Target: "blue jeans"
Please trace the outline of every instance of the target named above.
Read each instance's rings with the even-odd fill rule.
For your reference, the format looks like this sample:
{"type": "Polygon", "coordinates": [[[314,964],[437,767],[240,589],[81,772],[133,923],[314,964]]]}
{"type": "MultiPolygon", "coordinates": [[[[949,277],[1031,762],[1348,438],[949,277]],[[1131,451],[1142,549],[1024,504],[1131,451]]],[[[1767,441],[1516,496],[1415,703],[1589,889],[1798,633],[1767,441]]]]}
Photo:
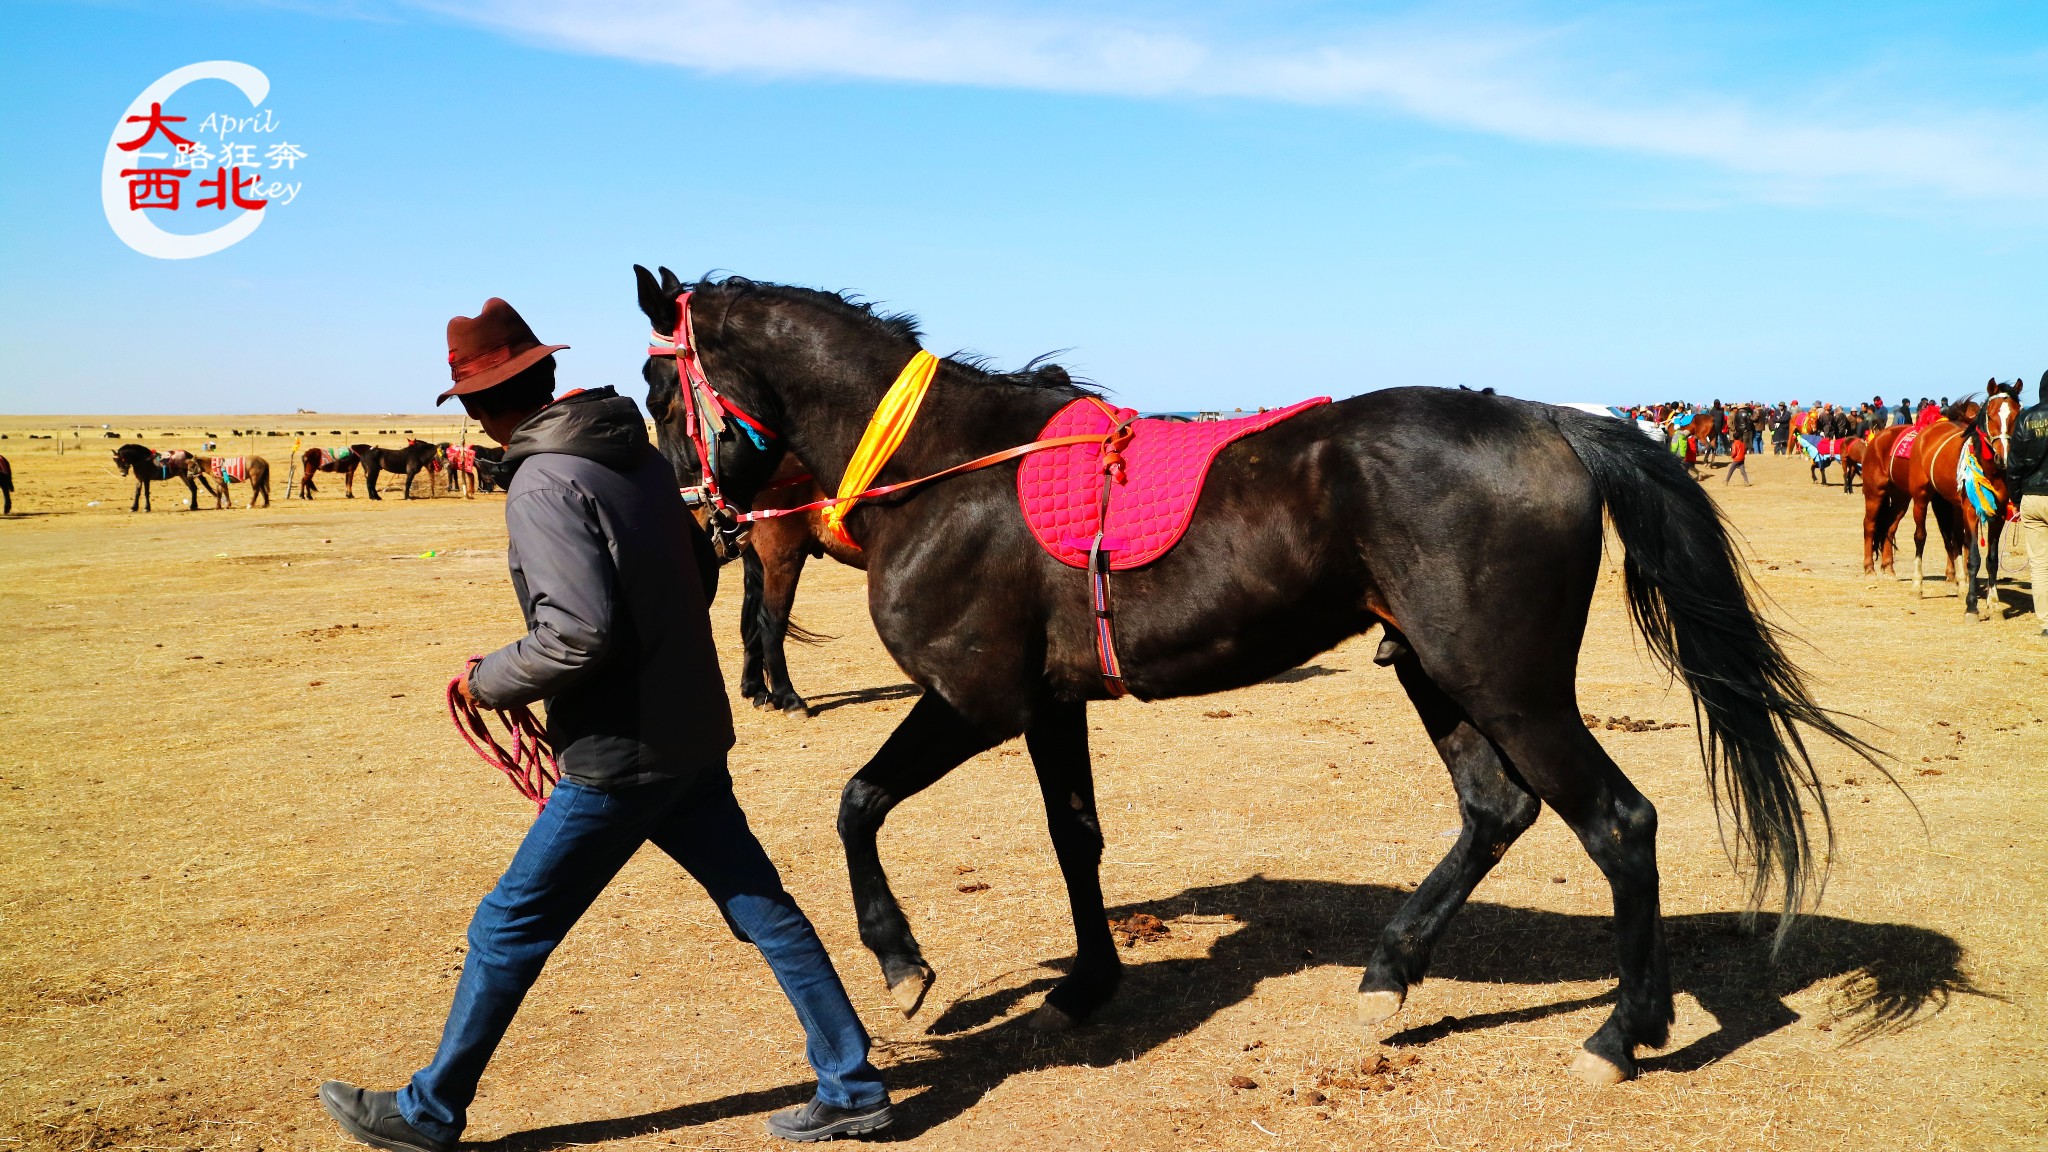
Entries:
{"type": "Polygon", "coordinates": [[[874,1106],[888,1097],[880,1072],[867,1059],[870,1041],[809,921],[784,889],[721,771],[716,780],[700,784],[659,782],[604,792],[564,780],[535,821],[496,888],[482,900],[468,930],[469,948],[440,1045],[431,1064],[416,1074],[398,1096],[398,1107],[408,1122],[431,1139],[458,1139],[483,1070],[549,955],[643,842],[652,841],[702,884],[730,924],[760,949],[807,1033],[806,1056],[818,1079],[818,1097],[844,1109],[874,1106]]]}

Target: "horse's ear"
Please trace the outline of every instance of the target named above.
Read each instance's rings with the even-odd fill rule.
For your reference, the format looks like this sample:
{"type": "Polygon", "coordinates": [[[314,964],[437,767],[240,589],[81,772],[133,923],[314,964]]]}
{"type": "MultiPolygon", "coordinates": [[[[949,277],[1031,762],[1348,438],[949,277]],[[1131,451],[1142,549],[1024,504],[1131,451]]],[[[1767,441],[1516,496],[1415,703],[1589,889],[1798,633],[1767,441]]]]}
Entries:
{"type": "Polygon", "coordinates": [[[665,292],[653,273],[637,264],[633,267],[636,275],[638,299],[640,307],[654,329],[659,332],[671,332],[676,328],[677,312],[674,296],[665,292]]]}
{"type": "Polygon", "coordinates": [[[683,282],[667,266],[661,266],[659,270],[662,288],[672,296],[679,295],[684,287],[683,282]]]}

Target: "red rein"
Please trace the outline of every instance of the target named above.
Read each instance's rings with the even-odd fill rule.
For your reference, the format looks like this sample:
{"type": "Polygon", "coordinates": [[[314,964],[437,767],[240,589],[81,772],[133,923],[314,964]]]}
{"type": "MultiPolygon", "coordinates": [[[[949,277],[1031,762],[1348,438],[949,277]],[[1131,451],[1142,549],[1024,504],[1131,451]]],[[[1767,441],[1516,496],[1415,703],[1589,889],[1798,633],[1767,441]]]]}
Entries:
{"type": "Polygon", "coordinates": [[[450,680],[446,693],[451,720],[470,747],[485,763],[503,773],[523,796],[536,804],[537,813],[545,808],[548,796],[559,781],[559,769],[542,724],[525,704],[509,710],[495,710],[499,721],[507,730],[512,743],[509,749],[499,742],[491,729],[482,708],[460,694],[461,684],[481,658],[472,656],[462,674],[450,680]]]}

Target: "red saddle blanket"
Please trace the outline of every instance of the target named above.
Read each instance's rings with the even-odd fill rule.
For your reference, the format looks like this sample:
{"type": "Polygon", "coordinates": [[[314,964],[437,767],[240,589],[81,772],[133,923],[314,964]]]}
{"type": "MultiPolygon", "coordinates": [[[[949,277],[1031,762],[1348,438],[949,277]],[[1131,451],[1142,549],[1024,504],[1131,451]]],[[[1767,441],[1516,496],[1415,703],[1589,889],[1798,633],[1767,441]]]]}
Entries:
{"type": "Polygon", "coordinates": [[[1920,433],[1920,429],[1916,427],[1904,432],[1897,438],[1892,453],[1893,458],[1905,459],[1910,457],[1914,443],[1920,433]]]}
{"type": "MultiPolygon", "coordinates": [[[[1322,396],[1266,413],[1234,420],[1191,423],[1153,419],[1134,420],[1131,440],[1123,451],[1126,482],[1112,485],[1103,548],[1109,552],[1112,571],[1148,565],[1171,549],[1184,534],[1215,456],[1227,445],[1330,400],[1322,396]]],[[[1100,445],[1086,443],[1045,450],[1025,457],[1017,475],[1020,504],[1033,535],[1052,556],[1071,567],[1085,567],[1097,526],[1103,481],[1100,445]]],[[[1105,407],[1084,398],[1064,406],[1046,425],[1040,438],[1107,433],[1114,425],[1105,407]]],[[[1135,415],[1131,409],[1117,409],[1117,421],[1135,415]]]]}
{"type": "Polygon", "coordinates": [[[247,458],[243,457],[214,457],[212,461],[212,470],[215,476],[225,481],[236,482],[246,482],[248,478],[247,458]]]}
{"type": "Polygon", "coordinates": [[[446,454],[450,468],[454,471],[473,474],[476,470],[476,446],[456,446],[448,449],[446,454]]]}

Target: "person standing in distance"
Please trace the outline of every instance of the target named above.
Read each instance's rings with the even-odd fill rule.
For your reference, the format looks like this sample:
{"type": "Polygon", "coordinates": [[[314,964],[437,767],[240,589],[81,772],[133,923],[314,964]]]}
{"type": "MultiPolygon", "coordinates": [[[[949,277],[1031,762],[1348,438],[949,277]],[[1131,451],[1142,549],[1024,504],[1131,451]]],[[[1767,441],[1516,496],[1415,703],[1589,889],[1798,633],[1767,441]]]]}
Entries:
{"type": "Polygon", "coordinates": [[[509,303],[493,297],[477,316],[451,319],[447,329],[452,386],[436,402],[459,396],[470,416],[507,449],[498,472],[507,485],[508,562],[528,633],[470,666],[457,690],[482,708],[504,708],[546,700],[547,732],[564,777],[468,927],[468,952],[433,1062],[397,1091],[370,1091],[332,1080],[319,1086],[319,1100],[346,1131],[372,1146],[404,1152],[447,1152],[459,1138],[486,1065],[550,953],[639,847],[650,840],[702,884],[737,936],[758,946],[801,1022],[818,1087],[814,1099],[769,1117],[769,1132],[798,1142],[879,1131],[894,1120],[883,1078],[867,1057],[871,1042],[810,922],[785,890],[733,794],[725,760],[734,740],[729,704],[707,617],[717,572],[707,542],[684,507],[671,466],[649,442],[639,408],[609,387],[554,396],[555,353],[566,346],[543,346],[509,303]]]}

